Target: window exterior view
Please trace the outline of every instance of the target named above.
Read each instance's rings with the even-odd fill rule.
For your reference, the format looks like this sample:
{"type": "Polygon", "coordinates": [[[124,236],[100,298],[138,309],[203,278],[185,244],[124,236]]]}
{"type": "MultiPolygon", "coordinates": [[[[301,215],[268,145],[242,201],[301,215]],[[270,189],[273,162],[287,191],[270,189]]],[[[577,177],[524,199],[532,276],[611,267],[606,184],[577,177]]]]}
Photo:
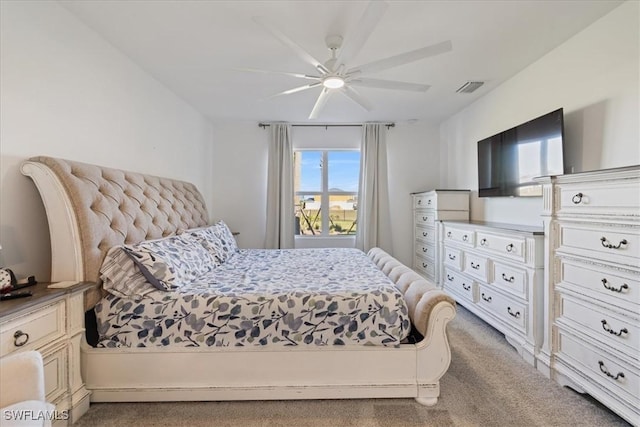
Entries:
{"type": "Polygon", "coordinates": [[[301,150],[294,152],[294,178],[295,234],[303,236],[334,236],[355,235],[357,224],[356,219],[360,164],[360,152],[355,150],[301,150]]]}

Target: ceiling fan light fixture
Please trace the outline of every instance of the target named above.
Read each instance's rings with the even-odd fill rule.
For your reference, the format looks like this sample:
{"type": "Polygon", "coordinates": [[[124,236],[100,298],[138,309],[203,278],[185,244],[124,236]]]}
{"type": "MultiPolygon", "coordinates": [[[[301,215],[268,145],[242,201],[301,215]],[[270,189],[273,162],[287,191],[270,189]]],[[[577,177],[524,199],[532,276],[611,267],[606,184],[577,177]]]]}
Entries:
{"type": "Polygon", "coordinates": [[[329,89],[337,89],[342,87],[346,84],[343,78],[339,76],[327,76],[322,82],[323,86],[329,89]]]}

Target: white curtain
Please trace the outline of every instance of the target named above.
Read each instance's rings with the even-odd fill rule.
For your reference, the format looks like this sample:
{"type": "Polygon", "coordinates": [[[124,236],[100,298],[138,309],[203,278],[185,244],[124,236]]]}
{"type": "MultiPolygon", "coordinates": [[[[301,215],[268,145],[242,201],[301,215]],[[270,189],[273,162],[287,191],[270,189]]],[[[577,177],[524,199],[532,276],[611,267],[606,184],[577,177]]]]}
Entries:
{"type": "Polygon", "coordinates": [[[390,253],[392,249],[390,212],[389,207],[389,196],[387,174],[386,126],[382,124],[363,124],[361,151],[360,184],[359,183],[356,242],[356,247],[366,252],[373,247],[380,247],[390,253]]]}
{"type": "Polygon", "coordinates": [[[267,202],[267,217],[265,247],[269,249],[294,248],[294,232],[293,169],[293,151],[291,137],[291,126],[287,124],[270,124],[270,135],[268,161],[267,202]]]}

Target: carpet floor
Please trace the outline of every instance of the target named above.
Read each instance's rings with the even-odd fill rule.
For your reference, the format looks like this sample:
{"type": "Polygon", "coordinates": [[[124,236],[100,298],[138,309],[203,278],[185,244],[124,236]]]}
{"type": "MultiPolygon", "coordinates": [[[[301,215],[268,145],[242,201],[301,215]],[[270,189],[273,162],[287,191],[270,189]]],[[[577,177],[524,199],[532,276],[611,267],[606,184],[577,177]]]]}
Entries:
{"type": "Polygon", "coordinates": [[[303,400],[291,401],[182,402],[134,403],[92,403],[90,409],[74,426],[161,426],[278,427],[360,426],[365,427],[462,426],[599,426],[629,426],[626,422],[591,398],[559,386],[545,377],[521,359],[500,333],[458,305],[457,317],[449,324],[448,331],[452,353],[451,366],[441,380],[441,396],[436,406],[425,407],[410,399],[303,400]]]}

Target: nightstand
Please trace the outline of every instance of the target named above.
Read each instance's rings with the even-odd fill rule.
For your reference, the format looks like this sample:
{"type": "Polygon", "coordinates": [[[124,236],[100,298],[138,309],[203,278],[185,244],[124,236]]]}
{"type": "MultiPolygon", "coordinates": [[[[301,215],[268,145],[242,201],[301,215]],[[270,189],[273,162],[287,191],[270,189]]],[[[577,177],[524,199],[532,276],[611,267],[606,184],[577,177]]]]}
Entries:
{"type": "Polygon", "coordinates": [[[61,415],[54,425],[63,426],[74,422],[89,409],[89,393],[86,389],[80,371],[80,345],[84,331],[84,293],[97,285],[91,282],[81,282],[62,289],[51,289],[47,287],[52,283],[39,283],[24,289],[32,292],[32,297],[0,301],[0,358],[13,353],[28,350],[36,350],[42,354],[44,361],[45,385],[46,400],[55,405],[57,410],[61,415]]]}

